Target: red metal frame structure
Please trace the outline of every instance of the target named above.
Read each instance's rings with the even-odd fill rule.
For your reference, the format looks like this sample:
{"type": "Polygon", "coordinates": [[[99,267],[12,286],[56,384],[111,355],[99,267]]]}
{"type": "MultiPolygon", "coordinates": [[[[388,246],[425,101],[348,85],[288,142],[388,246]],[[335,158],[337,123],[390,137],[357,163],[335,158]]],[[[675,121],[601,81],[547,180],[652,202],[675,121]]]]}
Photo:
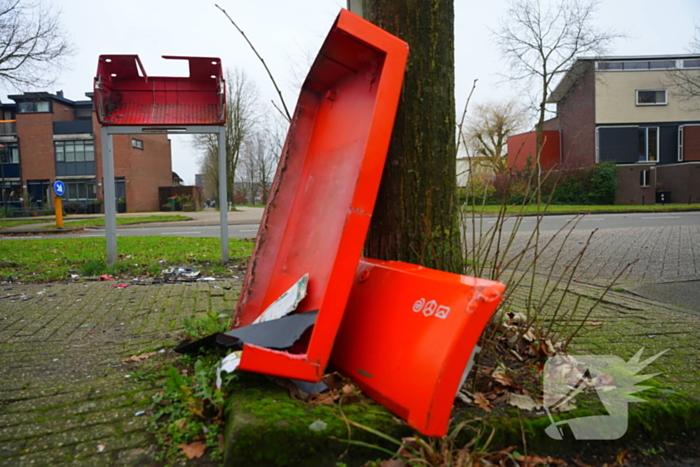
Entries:
{"type": "Polygon", "coordinates": [[[376,198],[395,118],[408,52],[406,43],[348,11],[342,10],[326,39],[303,85],[281,158],[270,198],[265,211],[233,324],[234,329],[251,323],[271,304],[303,276],[309,274],[308,295],[298,306],[296,313],[318,310],[318,317],[305,349],[299,354],[273,350],[248,344],[244,345],[240,369],[309,381],[317,381],[323,375],[346,304],[365,239],[376,198]]]}
{"type": "MultiPolygon", "coordinates": [[[[94,85],[94,96],[97,118],[101,125],[104,201],[115,199],[113,150],[111,134],[168,133],[186,134],[201,133],[217,133],[219,143],[219,174],[226,174],[225,159],[225,142],[226,104],[225,87],[221,62],[218,58],[206,57],[184,57],[164,56],[165,59],[187,60],[189,64],[189,77],[149,77],[137,55],[100,55],[94,85]]],[[[105,222],[108,265],[117,260],[116,232],[116,206],[110,202],[105,202],[105,222]]],[[[227,210],[220,209],[222,262],[228,262],[227,210]]],[[[219,206],[227,206],[226,177],[219,177],[219,206]]]]}
{"type": "Polygon", "coordinates": [[[340,329],[337,335],[330,364],[344,375],[356,382],[361,390],[407,421],[409,425],[428,436],[445,436],[456,393],[466,377],[469,358],[484,328],[501,300],[504,287],[501,283],[430,269],[407,263],[375,260],[366,258],[361,261],[340,329]]]}
{"type": "Polygon", "coordinates": [[[102,125],[144,125],[148,126],[161,125],[221,125],[225,123],[225,88],[221,62],[218,58],[208,57],[188,57],[162,56],[166,60],[187,60],[189,67],[189,77],[148,77],[138,55],[100,55],[98,62],[97,75],[95,79],[96,99],[95,103],[98,120],[102,125]]]}

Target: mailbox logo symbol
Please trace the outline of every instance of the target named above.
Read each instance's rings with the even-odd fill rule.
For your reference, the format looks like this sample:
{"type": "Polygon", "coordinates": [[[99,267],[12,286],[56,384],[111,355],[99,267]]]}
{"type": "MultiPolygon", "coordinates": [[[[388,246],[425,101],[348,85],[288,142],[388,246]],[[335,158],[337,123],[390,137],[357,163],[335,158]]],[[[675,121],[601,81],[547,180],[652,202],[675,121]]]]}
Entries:
{"type": "Polygon", "coordinates": [[[450,307],[438,304],[435,300],[430,300],[427,304],[425,298],[419,298],[413,305],[412,310],[417,313],[421,311],[423,315],[427,317],[434,316],[441,319],[445,319],[448,316],[451,309],[450,307]]]}

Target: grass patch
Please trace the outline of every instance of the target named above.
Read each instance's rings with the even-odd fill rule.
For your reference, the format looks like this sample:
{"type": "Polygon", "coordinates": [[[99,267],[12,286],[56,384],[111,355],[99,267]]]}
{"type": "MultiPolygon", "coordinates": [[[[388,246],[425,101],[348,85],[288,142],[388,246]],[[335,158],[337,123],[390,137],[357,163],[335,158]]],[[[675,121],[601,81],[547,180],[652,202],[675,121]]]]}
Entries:
{"type": "MultiPolygon", "coordinates": [[[[180,215],[152,215],[154,216],[132,217],[117,217],[116,220],[117,225],[125,225],[146,223],[167,222],[172,222],[185,221],[192,218],[180,215]]],[[[37,224],[52,224],[46,227],[54,228],[56,222],[51,218],[44,218],[42,219],[21,219],[0,221],[0,229],[24,225],[37,224]]],[[[104,217],[98,217],[71,221],[69,217],[64,217],[64,227],[97,227],[104,226],[104,217]]]]}
{"type": "MultiPolygon", "coordinates": [[[[106,273],[128,276],[153,275],[170,266],[194,265],[204,273],[217,276],[227,275],[227,269],[221,265],[220,239],[206,238],[123,237],[118,239],[119,260],[108,268],[105,261],[106,247],[104,238],[64,239],[27,239],[7,240],[0,242],[0,280],[9,280],[25,282],[42,282],[68,279],[73,274],[94,276],[106,273]]],[[[253,241],[232,239],[229,242],[229,255],[233,262],[247,260],[252,253],[253,241]]]]}
{"type": "MultiPolygon", "coordinates": [[[[536,204],[526,205],[522,205],[519,204],[507,206],[506,214],[540,214],[544,213],[555,214],[564,214],[599,213],[604,212],[608,213],[625,212],[666,212],[689,211],[696,211],[700,210],[700,204],[677,204],[655,205],[540,205],[539,208],[536,204]]],[[[498,215],[503,206],[499,205],[464,205],[464,213],[489,214],[498,215]]]]}
{"type": "Polygon", "coordinates": [[[0,229],[8,228],[23,225],[46,223],[46,220],[24,219],[15,219],[11,220],[0,220],[0,229]]]}

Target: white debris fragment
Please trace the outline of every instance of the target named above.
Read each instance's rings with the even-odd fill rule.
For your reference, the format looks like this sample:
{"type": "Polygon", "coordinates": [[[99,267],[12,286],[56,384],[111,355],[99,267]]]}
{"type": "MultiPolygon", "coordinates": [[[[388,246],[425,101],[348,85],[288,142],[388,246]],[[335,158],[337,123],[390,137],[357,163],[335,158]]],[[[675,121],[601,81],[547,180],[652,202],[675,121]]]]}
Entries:
{"type": "Polygon", "coordinates": [[[103,452],[105,449],[105,445],[100,445],[102,444],[98,445],[97,444],[97,448],[98,452],[103,452]]]}
{"type": "Polygon", "coordinates": [[[317,419],[309,425],[309,429],[316,432],[320,432],[326,429],[328,425],[327,424],[327,423],[321,420],[317,419]]]}
{"type": "Polygon", "coordinates": [[[242,354],[242,351],[236,351],[223,358],[217,369],[216,374],[216,387],[220,388],[222,383],[221,372],[224,371],[228,373],[232,373],[236,370],[240,363],[242,354]]]}
{"type": "Polygon", "coordinates": [[[309,274],[307,273],[288,290],[284,293],[263,312],[252,324],[255,324],[283,317],[295,310],[301,300],[306,297],[309,274]]]}

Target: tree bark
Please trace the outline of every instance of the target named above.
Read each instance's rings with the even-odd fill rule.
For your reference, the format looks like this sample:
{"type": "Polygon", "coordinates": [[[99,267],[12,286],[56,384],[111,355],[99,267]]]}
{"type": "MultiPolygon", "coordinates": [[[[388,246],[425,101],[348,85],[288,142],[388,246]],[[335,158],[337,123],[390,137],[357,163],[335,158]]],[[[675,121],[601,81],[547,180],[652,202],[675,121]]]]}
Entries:
{"type": "Polygon", "coordinates": [[[455,107],[454,96],[454,0],[363,0],[363,17],[407,42],[410,48],[407,69],[388,155],[364,253],[371,258],[402,261],[453,272],[460,272],[462,267],[456,193],[455,107]]]}

